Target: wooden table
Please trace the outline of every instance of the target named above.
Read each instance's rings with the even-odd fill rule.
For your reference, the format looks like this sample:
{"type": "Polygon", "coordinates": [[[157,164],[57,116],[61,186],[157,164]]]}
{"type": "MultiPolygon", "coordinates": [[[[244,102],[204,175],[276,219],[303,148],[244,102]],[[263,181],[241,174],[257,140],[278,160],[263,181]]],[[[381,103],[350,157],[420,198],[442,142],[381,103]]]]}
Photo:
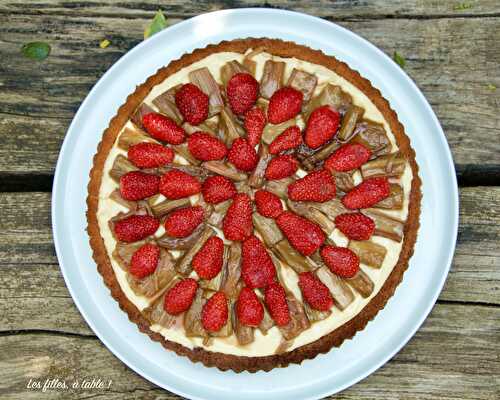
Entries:
{"type": "MultiPolygon", "coordinates": [[[[95,2],[44,0],[30,3],[24,0],[10,0],[0,2],[0,374],[0,395],[1,399],[66,398],[178,398],[143,379],[115,358],[98,340],[77,311],[63,281],[54,251],[50,223],[50,193],[55,164],[64,135],[75,112],[95,82],[117,59],[142,40],[143,29],[159,6],[156,1],[123,2],[115,3],[109,0],[95,2]],[[86,389],[43,392],[26,388],[30,379],[60,378],[69,382],[86,377],[95,377],[113,381],[109,390],[86,389]],[[43,62],[34,62],[20,55],[21,44],[36,40],[48,41],[52,46],[52,54],[43,62]],[[104,37],[111,41],[109,48],[101,49],[98,44],[104,37]]],[[[293,9],[331,20],[363,36],[390,55],[396,50],[406,58],[406,70],[424,92],[442,123],[454,156],[460,188],[460,228],[456,253],[446,286],[430,316],[412,340],[387,364],[365,380],[335,397],[341,399],[500,399],[500,3],[496,0],[472,1],[472,8],[457,10],[458,1],[364,1],[276,0],[265,4],[270,7],[293,9]]],[[[200,13],[229,7],[261,5],[256,1],[196,1],[173,0],[163,2],[162,8],[172,24],[200,13]]]]}

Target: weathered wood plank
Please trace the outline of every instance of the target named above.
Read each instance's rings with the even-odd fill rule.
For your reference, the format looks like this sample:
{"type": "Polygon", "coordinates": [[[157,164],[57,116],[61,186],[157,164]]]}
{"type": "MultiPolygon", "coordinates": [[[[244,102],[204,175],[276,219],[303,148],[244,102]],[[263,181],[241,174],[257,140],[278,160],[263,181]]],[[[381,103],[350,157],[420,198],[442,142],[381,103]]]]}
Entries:
{"type": "MultiPolygon", "coordinates": [[[[75,16],[39,15],[24,16],[15,14],[4,20],[0,27],[0,54],[3,61],[0,67],[0,85],[2,89],[0,100],[0,139],[5,145],[0,148],[0,173],[53,173],[59,146],[74,113],[94,83],[121,55],[141,41],[143,29],[147,22],[147,18],[79,17],[75,16]],[[22,57],[19,51],[22,44],[36,39],[49,41],[53,48],[51,56],[42,63],[35,63],[22,57]],[[100,49],[98,43],[105,36],[113,43],[106,49],[100,49]],[[47,151],[39,152],[41,145],[47,151]]],[[[407,58],[406,70],[422,89],[437,113],[444,127],[459,171],[466,173],[477,168],[488,167],[491,176],[500,169],[499,113],[500,95],[500,77],[496,72],[500,63],[500,18],[484,18],[402,19],[348,20],[339,23],[365,37],[389,54],[396,50],[407,58]],[[489,84],[497,86],[497,90],[488,89],[489,84]]],[[[87,9],[82,5],[78,10],[87,9]]]]}
{"type": "MultiPolygon", "coordinates": [[[[360,383],[332,398],[339,399],[461,399],[468,398],[493,400],[497,398],[500,372],[500,363],[498,357],[500,350],[500,332],[498,322],[500,318],[500,308],[442,304],[436,306],[427,321],[412,340],[385,366],[360,383]]],[[[49,391],[51,399],[99,397],[114,399],[122,398],[143,399],[163,398],[172,399],[179,398],[154,386],[130,370],[110,353],[98,340],[90,337],[67,336],[27,332],[0,337],[0,348],[4,356],[0,360],[0,391],[2,398],[11,399],[17,398],[34,399],[41,397],[41,392],[27,390],[26,385],[30,379],[60,378],[70,382],[87,377],[97,377],[107,382],[113,380],[109,390],[99,390],[49,391]]]]}

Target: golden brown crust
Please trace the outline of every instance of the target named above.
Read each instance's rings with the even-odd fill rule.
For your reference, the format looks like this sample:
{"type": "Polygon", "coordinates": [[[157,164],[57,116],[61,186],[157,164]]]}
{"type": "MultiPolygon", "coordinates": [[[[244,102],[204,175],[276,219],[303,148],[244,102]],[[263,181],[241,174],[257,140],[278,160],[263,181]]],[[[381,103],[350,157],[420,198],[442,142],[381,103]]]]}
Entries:
{"type": "Polygon", "coordinates": [[[335,346],[340,346],[345,339],[350,339],[359,331],[364,329],[367,323],[375,317],[379,310],[383,308],[401,281],[413,251],[419,225],[421,193],[421,183],[415,158],[415,153],[395,112],[377,89],[373,87],[369,81],[340,61],[317,50],[281,40],[261,38],[226,41],[197,50],[185,55],[159,70],[129,96],[109,125],[98,148],[90,175],[87,203],[88,232],[93,253],[98,269],[115,300],[120,304],[121,309],[127,313],[130,320],[138,325],[140,331],[149,335],[151,339],[160,342],[164,347],[190,359],[194,362],[201,362],[207,366],[214,366],[222,370],[230,369],[236,372],[246,371],[255,372],[261,370],[268,371],[276,367],[284,367],[291,363],[300,363],[306,359],[311,359],[320,353],[325,353],[335,346]],[[148,94],[152,88],[177,71],[214,53],[221,52],[233,52],[244,53],[247,49],[263,47],[271,54],[286,58],[293,57],[324,66],[342,76],[365,93],[381,112],[395,135],[400,150],[408,159],[413,173],[407,221],[405,225],[403,245],[397,264],[380,290],[354,318],[328,334],[313,342],[283,354],[257,357],[238,356],[208,351],[201,348],[190,349],[180,344],[167,340],[161,335],[149,329],[149,323],[137,308],[123,293],[112,268],[97,221],[98,197],[104,164],[118,134],[130,116],[148,94]]]}

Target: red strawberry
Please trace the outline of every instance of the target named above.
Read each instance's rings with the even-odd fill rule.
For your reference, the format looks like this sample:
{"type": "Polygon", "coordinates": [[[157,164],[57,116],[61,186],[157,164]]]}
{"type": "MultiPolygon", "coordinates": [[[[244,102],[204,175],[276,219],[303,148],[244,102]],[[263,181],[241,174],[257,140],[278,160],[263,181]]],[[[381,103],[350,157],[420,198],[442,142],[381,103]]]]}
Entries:
{"type": "Polygon", "coordinates": [[[332,272],[343,278],[352,278],[359,270],[359,257],[351,250],[345,247],[339,247],[327,245],[322,248],[320,253],[323,260],[332,272]]]}
{"type": "Polygon", "coordinates": [[[192,125],[197,125],[203,122],[208,117],[209,103],[209,97],[195,85],[191,83],[186,83],[175,93],[175,104],[186,121],[192,125]]]}
{"type": "Polygon", "coordinates": [[[257,327],[261,322],[263,318],[264,312],[263,307],[257,296],[253,290],[247,287],[241,289],[236,305],[236,312],[239,322],[244,325],[248,326],[257,327]]]}
{"type": "Polygon", "coordinates": [[[136,250],[132,256],[129,271],[134,277],[141,279],[152,274],[156,269],[159,261],[160,255],[160,248],[153,244],[147,243],[142,246],[137,250],[136,250]]]}
{"type": "Polygon", "coordinates": [[[223,261],[224,245],[223,240],[216,236],[211,236],[205,243],[199,251],[195,255],[192,261],[193,268],[201,279],[205,279],[208,280],[213,278],[218,275],[222,267],[223,261]]]}
{"type": "Polygon", "coordinates": [[[338,229],[345,235],[350,239],[355,240],[368,240],[374,232],[375,228],[375,223],[371,218],[360,213],[345,213],[338,215],[335,219],[335,224],[338,229]]]}
{"type": "Polygon", "coordinates": [[[267,180],[278,180],[293,175],[298,170],[299,166],[297,160],[291,155],[280,155],[270,160],[267,167],[265,172],[265,176],[267,180]]]}
{"type": "Polygon", "coordinates": [[[243,114],[253,107],[258,97],[259,91],[259,84],[253,76],[247,73],[237,73],[230,79],[227,85],[226,92],[230,107],[235,114],[239,115],[243,114]]]}
{"type": "Polygon", "coordinates": [[[234,197],[237,192],[236,188],[233,182],[227,178],[219,175],[207,177],[202,186],[202,192],[204,200],[208,203],[212,204],[216,204],[224,201],[234,197]]]}
{"type": "Polygon", "coordinates": [[[182,171],[176,170],[170,170],[161,177],[159,189],[160,193],[169,199],[178,199],[191,196],[200,192],[201,190],[201,184],[196,177],[194,177],[182,171]]]}
{"type": "Polygon", "coordinates": [[[227,153],[227,149],[224,143],[218,139],[205,132],[194,132],[188,139],[188,148],[190,152],[196,159],[204,161],[216,160],[223,159],[227,153]]]}
{"type": "Polygon", "coordinates": [[[273,283],[265,289],[265,302],[271,316],[275,322],[279,326],[284,326],[289,323],[291,318],[284,288],[280,284],[276,283],[273,283]]]}
{"type": "Polygon", "coordinates": [[[386,177],[379,177],[377,178],[370,178],[365,180],[346,194],[342,199],[344,206],[351,209],[369,208],[390,195],[390,185],[386,177]]]}
{"type": "Polygon", "coordinates": [[[258,190],[255,194],[255,201],[258,212],[265,217],[274,218],[278,217],[283,211],[282,203],[279,197],[272,193],[268,191],[264,190],[258,190]]]}
{"type": "Polygon", "coordinates": [[[270,99],[267,112],[269,122],[273,124],[278,124],[293,118],[301,111],[303,96],[302,92],[299,91],[290,87],[283,87],[275,92],[270,99]]]}
{"type": "Polygon", "coordinates": [[[164,298],[164,310],[168,313],[172,315],[177,315],[188,310],[192,303],[196,294],[198,287],[198,283],[193,278],[187,278],[182,280],[169,289],[164,298]]]}
{"type": "Polygon", "coordinates": [[[204,219],[204,209],[200,206],[192,206],[173,211],[168,216],[165,222],[165,228],[168,236],[180,238],[189,236],[204,219]]]}
{"type": "Polygon", "coordinates": [[[149,113],[144,115],[142,119],[143,125],[147,132],[154,138],[158,140],[172,144],[180,144],[184,142],[186,133],[182,127],[178,126],[174,120],[164,115],[157,113],[149,113]]]}
{"type": "Polygon", "coordinates": [[[299,280],[298,284],[304,298],[311,307],[316,310],[325,311],[329,310],[333,305],[333,299],[327,286],[322,283],[312,272],[303,272],[299,274],[299,280]]]}
{"type": "Polygon", "coordinates": [[[128,150],[128,158],[133,164],[139,168],[155,168],[172,162],[175,154],[171,148],[155,143],[142,142],[131,146],[128,150]]]}
{"type": "Polygon", "coordinates": [[[131,171],[120,177],[120,193],[123,198],[127,200],[136,201],[150,197],[158,193],[159,189],[160,178],[158,176],[149,174],[139,171],[131,171]]]}
{"type": "Polygon", "coordinates": [[[361,144],[355,143],[347,143],[335,151],[325,162],[324,167],[330,171],[335,171],[344,172],[359,168],[363,164],[368,161],[371,156],[371,152],[368,148],[361,144]]]}
{"type": "Polygon", "coordinates": [[[204,329],[210,332],[216,332],[220,330],[226,323],[228,318],[228,309],[226,296],[223,292],[219,291],[212,295],[204,305],[202,309],[201,315],[201,319],[204,329]]]}
{"type": "Polygon", "coordinates": [[[276,277],[276,271],[272,260],[262,242],[255,236],[252,236],[243,242],[242,249],[241,275],[245,285],[251,288],[261,288],[273,283],[276,277]]]}
{"type": "Polygon", "coordinates": [[[243,241],[252,234],[253,230],[252,213],[253,211],[250,197],[244,193],[239,193],[234,196],[232,203],[228,209],[223,220],[223,231],[226,239],[236,241],[243,241]]]}
{"type": "Polygon", "coordinates": [[[302,135],[299,126],[291,126],[284,131],[278,136],[272,142],[269,147],[269,152],[272,154],[279,154],[280,152],[296,148],[298,146],[302,143],[302,135]]]}
{"type": "Polygon", "coordinates": [[[288,240],[293,247],[302,254],[308,256],[315,252],[324,242],[326,237],[324,233],[318,225],[301,216],[285,210],[276,220],[277,224],[288,240]]]}
{"type": "Polygon", "coordinates": [[[247,139],[249,144],[253,147],[260,143],[262,133],[267,121],[264,111],[258,107],[254,107],[248,111],[245,115],[244,125],[247,133],[247,139]]]}
{"type": "Polygon", "coordinates": [[[322,170],[313,171],[302,178],[297,180],[288,186],[288,197],[292,200],[297,201],[301,201],[324,202],[330,200],[336,196],[336,189],[334,177],[326,169],[320,169],[322,170]]]}
{"type": "Polygon", "coordinates": [[[114,223],[114,232],[118,240],[124,242],[133,242],[141,240],[155,233],[159,226],[159,221],[154,217],[147,215],[132,215],[114,223]]]}
{"type": "Polygon", "coordinates": [[[339,127],[340,115],[337,111],[329,106],[321,106],[314,110],[310,115],[307,123],[304,140],[309,147],[313,149],[320,147],[334,137],[339,127]]]}
{"type": "Polygon", "coordinates": [[[256,166],[258,162],[258,156],[254,148],[250,145],[246,139],[242,138],[237,138],[239,139],[234,140],[228,154],[228,160],[237,168],[243,171],[252,171],[256,166]]]}

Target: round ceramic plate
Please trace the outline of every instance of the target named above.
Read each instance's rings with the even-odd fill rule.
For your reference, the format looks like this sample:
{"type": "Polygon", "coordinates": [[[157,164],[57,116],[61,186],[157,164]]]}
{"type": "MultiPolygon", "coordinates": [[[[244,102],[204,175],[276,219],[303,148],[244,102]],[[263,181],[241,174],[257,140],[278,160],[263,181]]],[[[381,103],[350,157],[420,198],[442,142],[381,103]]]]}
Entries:
{"type": "Polygon", "coordinates": [[[56,168],[52,202],[52,216],[55,245],[62,272],[70,292],[81,313],[102,342],[120,359],[143,377],[166,389],[192,399],[234,399],[236,392],[238,399],[317,399],[342,390],[364,378],[388,361],[413,335],[429,313],[441,290],[449,269],[455,246],[458,222],[458,193],[453,163],[445,137],[434,113],[418,88],[390,58],[362,38],[339,26],[311,16],[286,11],[262,9],[241,9],[221,11],[202,15],[172,26],[137,46],[120,59],[96,84],[78,110],[65,138],[56,168]],[[164,349],[139,331],[109,294],[92,258],[86,230],[86,203],[88,178],[93,156],[104,130],[119,107],[136,87],[159,68],[187,52],[224,40],[247,37],[264,37],[285,39],[317,49],[346,62],[379,88],[397,112],[416,151],[423,187],[421,224],[415,251],[403,280],[383,311],[361,332],[338,348],[301,364],[253,374],[225,372],[195,364],[164,349]]]}

